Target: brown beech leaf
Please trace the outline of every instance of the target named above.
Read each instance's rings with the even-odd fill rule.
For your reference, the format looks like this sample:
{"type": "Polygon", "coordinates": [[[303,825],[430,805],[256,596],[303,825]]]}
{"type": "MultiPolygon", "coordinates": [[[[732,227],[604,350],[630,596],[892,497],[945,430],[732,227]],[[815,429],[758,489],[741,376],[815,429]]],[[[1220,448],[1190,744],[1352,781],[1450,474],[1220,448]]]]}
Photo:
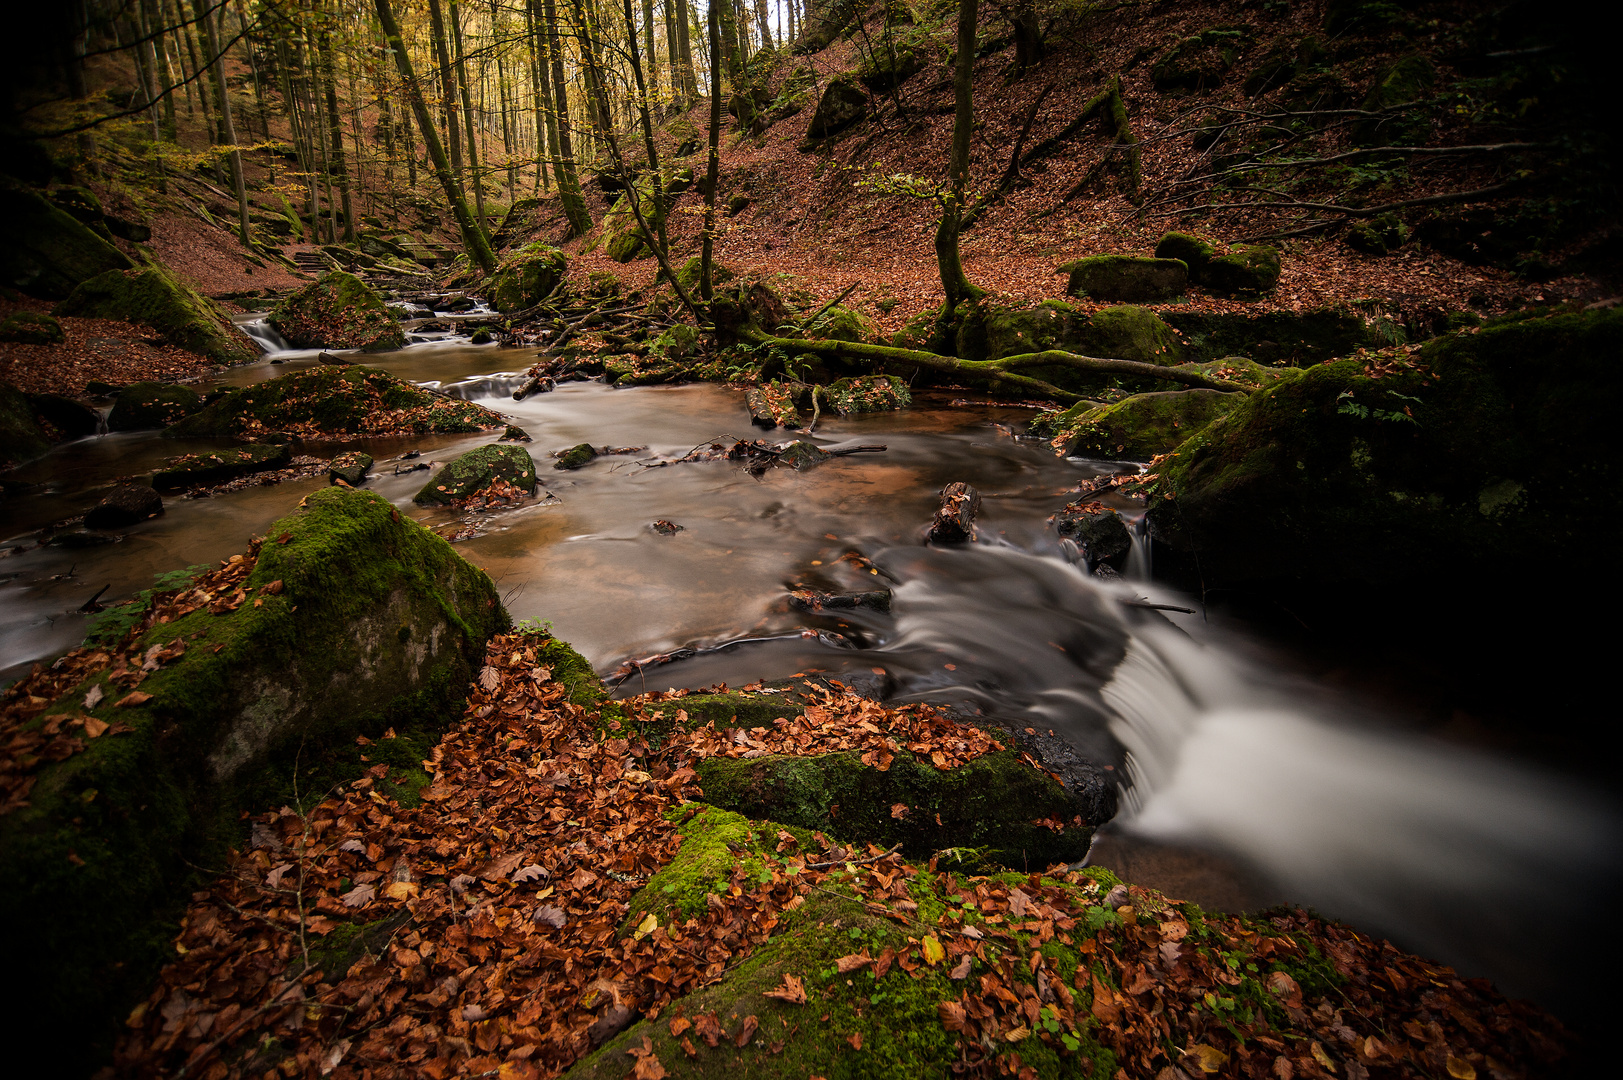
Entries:
{"type": "Polygon", "coordinates": [[[759,1027],[758,1017],[752,1014],[745,1017],[734,1041],[737,1047],[742,1048],[750,1043],[759,1027]]]}
{"type": "Polygon", "coordinates": [[[115,703],[115,707],[135,707],[144,704],[152,699],[152,694],[136,690],[127,694],[115,703]]]}
{"type": "Polygon", "coordinates": [[[850,954],[836,959],[836,966],[839,974],[847,974],[873,964],[875,960],[865,950],[857,954],[850,954]]]}
{"type": "MultiPolygon", "coordinates": [[[[787,1003],[801,1005],[808,1001],[803,982],[800,978],[792,974],[785,973],[783,977],[783,985],[776,989],[765,992],[763,996],[783,1001],[787,1003]]],[[[680,1033],[673,1031],[673,1036],[680,1033]]]]}

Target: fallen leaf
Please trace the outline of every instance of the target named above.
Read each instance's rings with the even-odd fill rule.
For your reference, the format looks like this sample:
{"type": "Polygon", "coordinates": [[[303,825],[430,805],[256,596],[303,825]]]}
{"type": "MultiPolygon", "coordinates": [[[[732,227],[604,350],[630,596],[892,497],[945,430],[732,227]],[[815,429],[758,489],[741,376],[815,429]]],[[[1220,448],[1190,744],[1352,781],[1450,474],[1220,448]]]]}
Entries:
{"type": "Polygon", "coordinates": [[[694,1021],[694,1030],[710,1047],[714,1048],[718,1046],[721,1038],[725,1036],[725,1032],[714,1013],[700,1014],[694,1021]]]}
{"type": "Polygon", "coordinates": [[[151,700],[153,695],[137,690],[129,693],[115,703],[115,707],[132,707],[139,706],[151,700]]]}
{"type": "MultiPolygon", "coordinates": [[[[808,1002],[802,979],[794,975],[785,973],[783,977],[783,985],[776,989],[765,992],[763,996],[783,1001],[787,1003],[800,1005],[808,1002]]],[[[673,1030],[673,1036],[681,1034],[673,1030]]]]}
{"type": "Polygon", "coordinates": [[[962,980],[970,974],[972,968],[974,957],[972,953],[965,953],[949,973],[950,977],[955,980],[962,980]]]}
{"type": "Polygon", "coordinates": [[[678,1038],[684,1035],[684,1033],[692,1028],[692,1022],[684,1017],[679,1016],[672,1019],[669,1024],[669,1031],[672,1038],[678,1038]]]}
{"type": "Polygon", "coordinates": [[[634,940],[640,940],[655,930],[658,926],[658,919],[654,913],[649,912],[640,923],[634,932],[634,940]]]}
{"type": "Polygon", "coordinates": [[[928,964],[935,967],[945,959],[945,951],[938,938],[932,935],[926,935],[921,942],[924,960],[928,964]]]}
{"type": "Polygon", "coordinates": [[[839,974],[847,974],[873,964],[875,960],[865,950],[857,954],[850,954],[836,959],[836,966],[839,974]]]}
{"type": "Polygon", "coordinates": [[[689,1038],[684,1038],[680,1045],[689,1058],[696,1058],[698,1053],[697,1049],[689,1038]]]}
{"type": "Polygon", "coordinates": [[[534,880],[540,880],[548,876],[547,871],[539,865],[531,864],[515,872],[511,880],[515,883],[523,883],[534,880]]]}
{"type": "Polygon", "coordinates": [[[856,1050],[861,1050],[863,1045],[863,1039],[861,1033],[854,1033],[845,1040],[856,1050]]]}
{"type": "Polygon", "coordinates": [[[565,913],[562,909],[550,904],[543,904],[537,908],[532,917],[533,921],[539,925],[547,925],[557,929],[562,929],[568,921],[565,913]]]}
{"type": "Polygon", "coordinates": [[[104,734],[110,727],[108,723],[92,716],[86,716],[83,722],[84,729],[89,738],[97,738],[104,734]]]}
{"type": "Polygon", "coordinates": [[[1030,1029],[1025,1025],[1021,1024],[1008,1032],[1002,1037],[1008,1042],[1012,1044],[1023,1040],[1028,1037],[1031,1033],[1030,1029]]]}
{"type": "Polygon", "coordinates": [[[892,819],[902,819],[909,813],[909,807],[904,803],[896,803],[891,806],[890,811],[892,819]]]}
{"type": "Polygon", "coordinates": [[[351,1045],[351,1040],[343,1039],[333,1045],[322,1058],[320,1070],[322,1076],[331,1074],[339,1065],[347,1053],[351,1045]]]}
{"type": "Polygon", "coordinates": [[[375,888],[370,884],[360,884],[341,897],[342,901],[346,907],[355,908],[361,907],[375,898],[375,888]]]}
{"type": "Polygon", "coordinates": [[[104,698],[105,694],[100,684],[93,686],[85,695],[83,701],[83,707],[88,710],[94,709],[104,698]]]}
{"type": "Polygon", "coordinates": [[[349,839],[340,844],[338,848],[341,851],[357,853],[364,853],[365,849],[365,845],[358,840],[354,839],[349,839]]]}
{"type": "Polygon", "coordinates": [[[1446,1060],[1446,1067],[1449,1074],[1455,1080],[1476,1080],[1477,1074],[1475,1068],[1468,1062],[1450,1053],[1446,1060]]]}
{"type": "Polygon", "coordinates": [[[284,876],[293,868],[293,864],[284,862],[272,868],[265,878],[266,885],[271,888],[278,888],[284,876]]]}
{"type": "MultiPolygon", "coordinates": [[[[1335,1072],[1335,1063],[1326,1052],[1320,1042],[1312,1041],[1309,1046],[1313,1057],[1318,1064],[1328,1072],[1335,1072]]],[[[1472,1075],[1474,1076],[1474,1069],[1472,1075]]]]}
{"type": "Polygon", "coordinates": [[[1010,891],[1008,911],[1011,918],[1023,919],[1032,898],[1017,887],[1010,891]]]}
{"type": "Polygon", "coordinates": [[[758,1017],[752,1014],[744,1018],[739,1032],[734,1041],[736,1046],[740,1048],[747,1046],[754,1036],[759,1026],[758,1017]]]}
{"type": "Polygon", "coordinates": [[[384,897],[398,901],[405,901],[417,893],[419,889],[415,882],[395,881],[388,884],[384,890],[384,897]]]}
{"type": "Polygon", "coordinates": [[[1212,1074],[1219,1072],[1228,1059],[1228,1055],[1214,1047],[1204,1044],[1194,1044],[1184,1051],[1184,1061],[1195,1066],[1202,1072],[1212,1074]]]}

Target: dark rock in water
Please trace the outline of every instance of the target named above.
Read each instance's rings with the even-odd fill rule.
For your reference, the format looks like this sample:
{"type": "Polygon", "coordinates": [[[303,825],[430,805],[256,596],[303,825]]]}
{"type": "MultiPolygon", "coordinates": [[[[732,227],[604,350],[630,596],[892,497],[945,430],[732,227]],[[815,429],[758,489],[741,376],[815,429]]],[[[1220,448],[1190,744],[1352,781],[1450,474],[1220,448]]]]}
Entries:
{"type": "Polygon", "coordinates": [[[952,482],[943,488],[939,497],[939,505],[928,532],[928,540],[938,543],[962,543],[972,541],[975,536],[974,523],[980,507],[980,495],[973,487],[961,482],[952,482]]]}
{"type": "Polygon", "coordinates": [[[472,496],[498,479],[505,480],[528,493],[534,493],[537,483],[534,462],[529,453],[520,446],[491,444],[476,448],[449,463],[414,496],[414,501],[423,505],[441,505],[472,496]]]}
{"type": "Polygon", "coordinates": [[[487,329],[481,328],[473,333],[470,337],[470,344],[475,345],[481,345],[490,343],[494,340],[491,332],[487,329]]]}
{"type": "Polygon", "coordinates": [[[261,443],[294,447],[302,445],[303,439],[295,433],[284,431],[270,431],[258,436],[255,441],[261,443]]]}
{"type": "Polygon", "coordinates": [[[1131,548],[1131,537],[1125,524],[1117,512],[1096,501],[1082,501],[1069,504],[1055,514],[1054,525],[1059,537],[1075,540],[1092,564],[1126,553],[1131,548]]]}
{"type": "Polygon", "coordinates": [[[867,115],[868,94],[856,81],[848,76],[838,76],[827,83],[807,131],[808,139],[815,140],[827,138],[864,119],[867,115]]]}
{"type": "Polygon", "coordinates": [[[349,451],[338,455],[331,460],[328,467],[328,475],[335,482],[340,480],[354,488],[364,483],[374,461],[371,455],[361,451],[349,451]]]}
{"type": "Polygon", "coordinates": [[[528,442],[532,441],[531,437],[526,430],[520,427],[509,425],[503,435],[500,441],[528,442]]]}
{"type": "Polygon", "coordinates": [[[146,325],[159,332],[165,342],[207,356],[220,364],[237,365],[253,362],[260,355],[248,337],[233,324],[225,311],[160,266],[149,266],[139,270],[110,271],[82,283],[54,310],[55,314],[98,318],[121,319],[146,325]]]}
{"type": "Polygon", "coordinates": [[[406,342],[406,336],[394,312],[377,293],[354,275],[341,271],[332,271],[282,300],[271,313],[268,321],[289,343],[298,348],[357,348],[368,352],[401,348],[406,342]]]}
{"type": "Polygon", "coordinates": [[[1136,302],[1168,300],[1184,293],[1189,276],[1187,267],[1181,260],[1111,255],[1103,255],[1081,259],[1062,265],[1059,270],[1070,274],[1067,293],[1103,301],[1136,302]]]}
{"type": "Polygon", "coordinates": [[[677,533],[684,530],[685,527],[663,519],[654,522],[649,526],[651,530],[660,535],[667,536],[673,536],[677,533]]]}
{"type": "Polygon", "coordinates": [[[51,545],[72,549],[95,547],[122,541],[123,536],[108,535],[104,533],[80,531],[70,531],[55,534],[46,542],[51,545]]]}
{"type": "Polygon", "coordinates": [[[324,351],[319,353],[316,359],[319,364],[331,366],[346,366],[354,363],[350,359],[328,352],[324,351]]]}
{"type": "Polygon", "coordinates": [[[28,399],[36,417],[47,425],[61,439],[76,439],[96,434],[101,423],[97,412],[72,399],[52,394],[29,394],[28,399]]]}
{"type": "Polygon", "coordinates": [[[87,528],[101,530],[127,527],[163,513],[162,497],[151,487],[137,484],[120,484],[107,493],[99,503],[85,515],[84,523],[87,528]]]}
{"type": "Polygon", "coordinates": [[[132,265],[128,257],[76,218],[31,190],[8,183],[0,184],[0,283],[49,299],[66,298],[80,283],[109,271],[127,269],[132,265]]]}
{"type": "Polygon", "coordinates": [[[100,397],[107,397],[115,395],[123,389],[121,385],[108,383],[100,380],[91,379],[86,382],[86,390],[89,395],[100,397]]]}
{"type": "Polygon", "coordinates": [[[781,425],[788,428],[801,428],[802,421],[791,394],[774,382],[749,387],[746,391],[746,405],[753,425],[766,429],[773,429],[781,425]]]}
{"type": "Polygon", "coordinates": [[[890,612],[892,595],[891,590],[877,590],[854,593],[826,593],[803,589],[795,589],[789,593],[789,606],[798,610],[810,612],[863,609],[886,613],[890,612]]]}
{"type": "Polygon", "coordinates": [[[478,304],[473,298],[465,296],[450,298],[441,305],[436,305],[438,311],[454,313],[463,313],[473,310],[478,304]]]}
{"type": "Polygon", "coordinates": [[[799,440],[791,443],[777,453],[777,464],[790,466],[799,471],[805,471],[824,463],[832,457],[830,453],[813,443],[803,440],[799,440]]]}
{"type": "Polygon", "coordinates": [[[202,400],[196,392],[187,387],[155,382],[141,382],[133,385],[119,392],[107,420],[109,431],[130,431],[169,427],[198,411],[202,400]]]}
{"type": "Polygon", "coordinates": [[[286,445],[256,444],[234,448],[182,456],[171,461],[169,467],[156,473],[153,478],[154,487],[160,490],[172,490],[223,483],[236,477],[283,467],[291,461],[291,451],[286,445]]]}
{"type": "Polygon", "coordinates": [[[401,460],[412,460],[421,456],[421,451],[414,449],[401,454],[401,460]]]}
{"type": "Polygon", "coordinates": [[[28,397],[7,383],[0,382],[0,468],[8,467],[43,456],[51,448],[51,440],[40,425],[28,397]]]}
{"type": "Polygon", "coordinates": [[[61,323],[51,315],[25,310],[16,312],[0,321],[0,342],[10,342],[24,344],[61,344],[65,339],[61,323]]]}
{"type": "Polygon", "coordinates": [[[588,443],[582,443],[556,454],[557,460],[554,466],[555,470],[574,470],[585,466],[598,456],[597,450],[588,443]]]}

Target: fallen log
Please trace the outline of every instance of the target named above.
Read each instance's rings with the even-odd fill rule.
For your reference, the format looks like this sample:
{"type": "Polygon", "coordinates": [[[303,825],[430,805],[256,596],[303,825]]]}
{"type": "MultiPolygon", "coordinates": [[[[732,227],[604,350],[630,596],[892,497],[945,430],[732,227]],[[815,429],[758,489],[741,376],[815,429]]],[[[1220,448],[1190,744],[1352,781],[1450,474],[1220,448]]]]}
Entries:
{"type": "Polygon", "coordinates": [[[928,539],[936,543],[962,543],[972,541],[975,535],[974,523],[980,508],[980,495],[973,487],[961,482],[953,482],[945,486],[940,493],[939,505],[929,530],[928,539]]]}

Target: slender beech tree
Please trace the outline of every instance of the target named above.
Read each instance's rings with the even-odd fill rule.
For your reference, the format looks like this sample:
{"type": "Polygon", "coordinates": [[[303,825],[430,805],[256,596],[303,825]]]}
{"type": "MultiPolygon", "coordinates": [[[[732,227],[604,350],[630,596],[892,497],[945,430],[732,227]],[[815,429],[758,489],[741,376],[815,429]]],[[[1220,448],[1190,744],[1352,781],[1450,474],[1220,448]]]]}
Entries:
{"type": "Polygon", "coordinates": [[[961,301],[979,299],[985,292],[969,281],[962,265],[959,240],[968,175],[971,137],[974,118],[972,84],[978,9],[978,0],[960,0],[957,33],[957,49],[953,77],[955,116],[948,171],[949,189],[942,197],[942,213],[935,239],[935,250],[945,295],[942,319],[947,320],[961,301]]]}
{"type": "Polygon", "coordinates": [[[459,134],[458,101],[452,64],[447,44],[447,38],[439,0],[429,0],[432,42],[438,59],[442,96],[442,107],[449,147],[449,159],[457,184],[462,185],[463,161],[459,134]]]}
{"type": "Polygon", "coordinates": [[[324,21],[317,33],[320,78],[323,88],[327,112],[330,168],[338,183],[344,219],[344,240],[352,244],[355,240],[355,216],[353,208],[350,182],[343,141],[342,121],[337,94],[337,81],[331,43],[330,27],[324,21]]]}
{"type": "Polygon", "coordinates": [[[460,10],[457,0],[449,0],[449,13],[454,49],[454,74],[462,105],[465,121],[468,174],[473,189],[476,212],[476,220],[481,230],[486,228],[487,220],[484,206],[482,177],[480,167],[479,131],[476,126],[467,79],[460,10]]]}
{"type": "Polygon", "coordinates": [[[697,95],[697,80],[695,75],[690,41],[688,0],[675,0],[677,39],[675,46],[680,55],[680,60],[674,64],[681,76],[683,89],[686,101],[692,101],[697,95]]]}
{"type": "Polygon", "coordinates": [[[592,221],[581,191],[571,134],[563,64],[562,34],[559,29],[555,0],[542,0],[546,41],[545,49],[552,78],[552,98],[554,106],[550,111],[549,133],[553,136],[555,175],[565,212],[576,235],[585,235],[592,228],[592,221]]]}
{"type": "Polygon", "coordinates": [[[194,9],[199,20],[203,23],[209,54],[212,58],[211,71],[218,98],[221,119],[220,142],[231,147],[229,155],[230,171],[238,208],[238,233],[240,242],[251,249],[253,245],[249,226],[246,191],[240,151],[236,148],[236,138],[224,73],[223,56],[219,44],[218,22],[219,8],[211,12],[206,6],[206,0],[194,0],[194,9]]]}
{"type": "Polygon", "coordinates": [[[718,0],[711,0],[707,17],[710,66],[710,109],[707,164],[704,192],[705,214],[701,253],[701,293],[707,303],[713,299],[713,241],[715,229],[715,208],[717,189],[719,182],[719,142],[722,112],[721,107],[721,42],[718,0]]]}
{"type": "Polygon", "coordinates": [[[460,231],[465,248],[471,260],[486,274],[493,272],[496,266],[496,258],[482,229],[477,227],[453,176],[451,164],[441,143],[431,115],[423,97],[389,0],[375,0],[376,9],[388,47],[392,52],[403,82],[405,91],[418,122],[429,157],[460,231]]]}

